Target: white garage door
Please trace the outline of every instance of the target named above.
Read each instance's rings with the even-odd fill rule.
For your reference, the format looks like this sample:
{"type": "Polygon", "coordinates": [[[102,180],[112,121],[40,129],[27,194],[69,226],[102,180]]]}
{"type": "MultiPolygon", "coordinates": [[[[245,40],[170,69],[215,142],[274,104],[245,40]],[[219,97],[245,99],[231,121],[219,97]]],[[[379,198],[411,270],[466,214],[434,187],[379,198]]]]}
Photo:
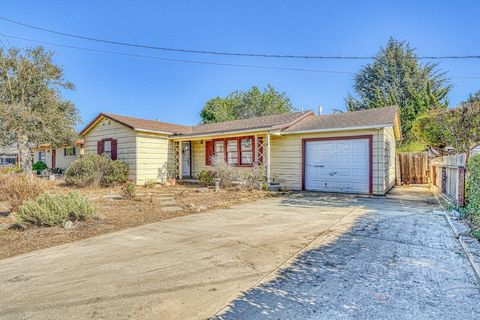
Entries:
{"type": "Polygon", "coordinates": [[[313,191],[356,193],[368,194],[370,182],[369,145],[369,139],[324,140],[320,141],[305,141],[305,189],[313,191]]]}

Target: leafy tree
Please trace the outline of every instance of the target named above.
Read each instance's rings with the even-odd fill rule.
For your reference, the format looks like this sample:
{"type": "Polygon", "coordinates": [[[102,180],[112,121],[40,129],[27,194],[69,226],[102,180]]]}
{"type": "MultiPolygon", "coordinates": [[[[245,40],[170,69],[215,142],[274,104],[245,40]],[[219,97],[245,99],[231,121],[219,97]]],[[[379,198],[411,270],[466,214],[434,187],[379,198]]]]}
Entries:
{"type": "Polygon", "coordinates": [[[63,69],[52,62],[53,53],[47,51],[42,47],[23,50],[13,48],[7,51],[0,49],[0,146],[15,146],[19,152],[21,166],[24,171],[31,172],[32,155],[31,148],[39,144],[49,143],[55,146],[65,143],[71,143],[76,138],[75,127],[79,120],[77,109],[71,102],[61,98],[61,89],[74,89],[73,84],[63,79],[63,69]]]}
{"type": "Polygon", "coordinates": [[[477,145],[480,140],[480,101],[468,104],[463,104],[456,108],[443,110],[427,115],[418,118],[414,126],[414,130],[417,136],[431,146],[442,148],[448,146],[452,147],[457,153],[465,153],[467,165],[471,154],[471,150],[477,145]]]}
{"type": "Polygon", "coordinates": [[[373,62],[363,67],[354,77],[354,90],[358,97],[353,96],[349,94],[346,99],[347,107],[349,111],[395,105],[399,105],[403,133],[408,139],[413,122],[419,115],[436,108],[445,109],[448,105],[447,95],[452,87],[445,77],[445,73],[438,70],[438,63],[420,63],[414,50],[406,43],[390,38],[386,46],[380,49],[373,62]]]}
{"type": "Polygon", "coordinates": [[[283,93],[278,93],[270,84],[262,91],[254,85],[248,92],[238,91],[229,94],[226,98],[217,97],[209,99],[200,113],[202,119],[202,123],[208,123],[250,118],[260,116],[279,114],[289,112],[293,110],[292,104],[287,96],[283,93]]]}
{"type": "Polygon", "coordinates": [[[480,102],[480,90],[479,90],[474,93],[470,93],[466,101],[463,101],[461,104],[469,103],[480,102]]]}

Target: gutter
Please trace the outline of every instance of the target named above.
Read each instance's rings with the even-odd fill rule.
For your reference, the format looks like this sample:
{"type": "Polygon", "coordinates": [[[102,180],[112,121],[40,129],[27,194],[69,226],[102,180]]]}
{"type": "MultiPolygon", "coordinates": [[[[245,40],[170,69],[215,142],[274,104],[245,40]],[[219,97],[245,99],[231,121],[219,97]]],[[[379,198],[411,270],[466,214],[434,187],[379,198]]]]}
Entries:
{"type": "Polygon", "coordinates": [[[281,135],[299,134],[306,133],[330,132],[347,131],[366,129],[382,129],[384,128],[393,126],[393,124],[382,124],[378,125],[368,125],[364,126],[344,127],[330,128],[318,129],[302,130],[285,132],[281,132],[281,135]]]}
{"type": "Polygon", "coordinates": [[[241,130],[233,131],[221,132],[205,134],[191,135],[178,135],[169,137],[169,139],[180,140],[199,139],[207,137],[226,135],[236,134],[253,133],[263,132],[268,131],[272,129],[272,127],[267,127],[269,128],[262,128],[251,130],[241,130]]]}

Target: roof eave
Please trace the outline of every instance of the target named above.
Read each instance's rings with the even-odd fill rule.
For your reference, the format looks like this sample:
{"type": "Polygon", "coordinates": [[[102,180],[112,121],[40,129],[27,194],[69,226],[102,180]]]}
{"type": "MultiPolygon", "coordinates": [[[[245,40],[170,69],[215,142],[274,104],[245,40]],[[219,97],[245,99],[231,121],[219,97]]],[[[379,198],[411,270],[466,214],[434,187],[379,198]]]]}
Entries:
{"type": "Polygon", "coordinates": [[[353,126],[347,127],[325,128],[312,129],[306,130],[284,131],[281,132],[282,135],[297,134],[307,133],[328,132],[349,131],[367,129],[380,129],[394,126],[394,124],[375,124],[375,125],[353,126]]]}

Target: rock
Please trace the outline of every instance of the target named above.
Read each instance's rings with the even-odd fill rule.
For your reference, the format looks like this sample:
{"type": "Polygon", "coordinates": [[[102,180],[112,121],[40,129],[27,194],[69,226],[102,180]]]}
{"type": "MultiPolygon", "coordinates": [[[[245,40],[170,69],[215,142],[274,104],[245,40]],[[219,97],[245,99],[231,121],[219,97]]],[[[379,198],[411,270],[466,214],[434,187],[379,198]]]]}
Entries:
{"type": "Polygon", "coordinates": [[[74,223],[72,221],[68,220],[66,221],[64,221],[62,225],[64,229],[68,230],[74,228],[74,223]]]}
{"type": "Polygon", "coordinates": [[[199,206],[197,209],[197,211],[203,211],[207,210],[207,207],[203,206],[199,206]]]}
{"type": "Polygon", "coordinates": [[[170,212],[180,211],[184,210],[180,207],[162,207],[161,210],[165,212],[170,212]]]}
{"type": "Polygon", "coordinates": [[[195,207],[196,206],[192,203],[190,203],[185,206],[189,209],[194,209],[195,207]]]}
{"type": "Polygon", "coordinates": [[[113,200],[120,200],[124,198],[120,195],[114,194],[110,194],[112,195],[106,195],[102,197],[108,199],[113,200]]]}
{"type": "Polygon", "coordinates": [[[0,223],[0,230],[7,229],[9,226],[9,224],[5,223],[0,223]]]}
{"type": "Polygon", "coordinates": [[[200,193],[205,193],[209,192],[209,189],[207,188],[199,188],[195,189],[195,192],[200,193]]]}

